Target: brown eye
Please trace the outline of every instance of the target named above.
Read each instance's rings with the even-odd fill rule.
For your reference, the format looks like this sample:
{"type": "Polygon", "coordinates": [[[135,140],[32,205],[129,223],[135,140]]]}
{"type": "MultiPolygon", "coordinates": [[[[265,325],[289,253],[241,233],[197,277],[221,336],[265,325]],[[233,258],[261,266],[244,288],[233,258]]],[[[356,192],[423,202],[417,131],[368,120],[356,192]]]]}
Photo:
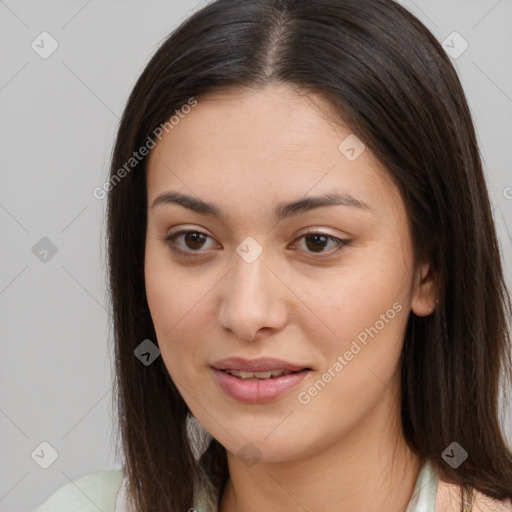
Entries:
{"type": "Polygon", "coordinates": [[[314,234],[309,234],[305,236],[306,245],[309,249],[314,251],[319,250],[321,251],[325,246],[328,241],[328,237],[319,233],[312,233],[314,234]]]}
{"type": "Polygon", "coordinates": [[[189,232],[184,235],[184,241],[188,248],[195,249],[200,249],[204,243],[206,236],[205,234],[194,232],[189,232]]]}
{"type": "Polygon", "coordinates": [[[201,249],[203,249],[205,241],[210,237],[204,233],[198,231],[192,230],[181,230],[171,235],[165,239],[168,243],[169,246],[173,251],[182,253],[191,252],[202,252],[201,249]],[[180,247],[176,244],[175,240],[181,236],[185,246],[180,247]]]}
{"type": "Polygon", "coordinates": [[[323,254],[327,252],[327,254],[335,252],[342,249],[344,246],[349,245],[350,241],[342,239],[320,232],[312,231],[305,233],[300,237],[297,240],[303,239],[307,242],[305,243],[308,252],[323,254]],[[329,242],[333,242],[335,246],[334,251],[324,251],[323,249],[327,246],[329,242]]]}

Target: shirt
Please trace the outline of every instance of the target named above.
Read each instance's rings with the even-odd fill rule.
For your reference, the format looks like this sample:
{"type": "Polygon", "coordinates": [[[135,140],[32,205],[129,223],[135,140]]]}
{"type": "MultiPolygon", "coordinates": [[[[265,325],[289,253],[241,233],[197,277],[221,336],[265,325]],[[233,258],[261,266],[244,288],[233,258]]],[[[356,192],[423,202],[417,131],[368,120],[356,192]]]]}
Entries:
{"type": "MultiPolygon", "coordinates": [[[[105,512],[134,512],[128,509],[126,497],[126,478],[122,469],[108,470],[88,474],[68,483],[54,493],[41,505],[31,512],[97,512],[101,510],[105,512]]],[[[458,512],[457,492],[457,486],[440,481],[436,472],[431,464],[427,461],[421,469],[415,484],[412,496],[405,512],[458,512]]],[[[477,492],[473,505],[473,512],[512,512],[512,504],[511,500],[503,501],[497,501],[477,492]]],[[[194,506],[197,512],[218,512],[207,508],[205,494],[199,488],[194,506]]]]}

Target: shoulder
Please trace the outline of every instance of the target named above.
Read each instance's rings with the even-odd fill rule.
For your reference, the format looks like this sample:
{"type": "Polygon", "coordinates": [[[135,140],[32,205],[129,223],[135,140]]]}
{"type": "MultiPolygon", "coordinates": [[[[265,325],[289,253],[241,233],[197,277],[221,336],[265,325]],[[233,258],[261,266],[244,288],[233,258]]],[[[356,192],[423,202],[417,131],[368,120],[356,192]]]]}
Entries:
{"type": "MultiPolygon", "coordinates": [[[[450,512],[460,510],[460,495],[458,486],[439,480],[438,485],[438,490],[436,499],[435,512],[450,512]]],[[[512,512],[512,502],[510,499],[501,501],[492,498],[479,491],[473,490],[473,502],[470,510],[473,512],[512,512]]]]}
{"type": "Polygon", "coordinates": [[[115,469],[113,470],[107,470],[91,473],[81,476],[66,484],[53,493],[45,502],[31,512],[98,512],[99,509],[105,512],[114,512],[117,495],[122,483],[124,474],[122,469],[115,469]]]}

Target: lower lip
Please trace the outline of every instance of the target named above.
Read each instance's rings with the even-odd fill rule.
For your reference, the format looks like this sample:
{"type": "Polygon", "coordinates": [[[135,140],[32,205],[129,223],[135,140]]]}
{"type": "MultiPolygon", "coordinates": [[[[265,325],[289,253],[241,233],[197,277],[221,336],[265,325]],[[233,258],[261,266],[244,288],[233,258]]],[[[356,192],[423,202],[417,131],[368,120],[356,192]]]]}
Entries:
{"type": "Polygon", "coordinates": [[[221,389],[232,398],[238,401],[246,403],[257,403],[268,402],[278,398],[297,385],[309,373],[308,369],[274,378],[255,380],[244,380],[234,376],[227,372],[221,370],[213,369],[214,374],[218,382],[221,389]]]}

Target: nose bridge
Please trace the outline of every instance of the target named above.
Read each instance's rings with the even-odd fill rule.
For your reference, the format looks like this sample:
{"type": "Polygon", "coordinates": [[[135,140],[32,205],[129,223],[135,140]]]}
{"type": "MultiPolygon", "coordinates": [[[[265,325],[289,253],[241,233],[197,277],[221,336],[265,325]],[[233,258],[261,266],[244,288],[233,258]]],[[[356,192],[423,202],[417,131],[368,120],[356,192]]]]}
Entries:
{"type": "Polygon", "coordinates": [[[268,252],[258,248],[251,240],[241,243],[237,249],[237,254],[234,260],[234,267],[227,277],[227,281],[222,299],[221,314],[221,321],[224,327],[228,328],[236,333],[238,337],[248,339],[253,337],[261,328],[266,327],[277,328],[284,319],[281,284],[266,265],[271,266],[268,256],[268,252]]]}
{"type": "Polygon", "coordinates": [[[231,283],[229,295],[252,302],[255,305],[261,301],[260,306],[271,301],[271,290],[269,289],[272,285],[270,277],[271,273],[267,267],[269,263],[268,258],[268,251],[263,252],[263,247],[257,255],[255,247],[251,247],[250,243],[241,243],[237,249],[237,255],[234,261],[234,267],[231,273],[231,283]]]}

